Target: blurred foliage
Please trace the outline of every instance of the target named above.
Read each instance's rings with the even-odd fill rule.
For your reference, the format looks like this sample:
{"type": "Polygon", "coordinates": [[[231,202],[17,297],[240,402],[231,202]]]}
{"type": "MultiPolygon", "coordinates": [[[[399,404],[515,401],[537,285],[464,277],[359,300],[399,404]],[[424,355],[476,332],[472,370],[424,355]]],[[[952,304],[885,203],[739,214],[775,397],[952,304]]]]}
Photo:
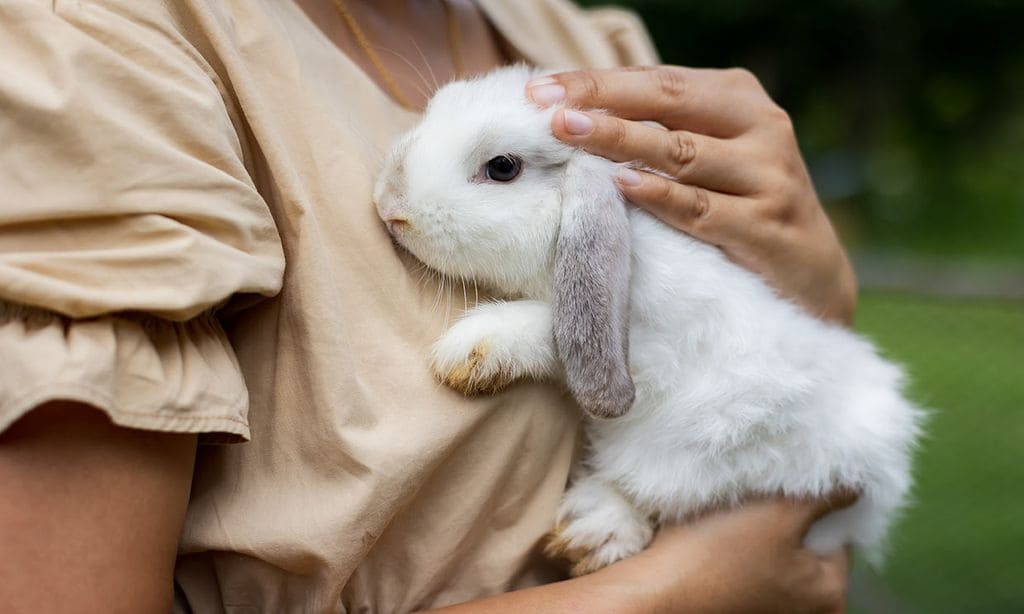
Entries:
{"type": "Polygon", "coordinates": [[[721,0],[713,2],[685,0],[589,0],[584,5],[617,4],[631,7],[643,17],[665,62],[698,67],[744,66],[757,74],[775,100],[790,112],[817,186],[847,242],[856,247],[888,247],[947,257],[1024,262],[1024,34],[1024,2],[1017,0],[821,0],[812,3],[793,0],[721,0]]]}

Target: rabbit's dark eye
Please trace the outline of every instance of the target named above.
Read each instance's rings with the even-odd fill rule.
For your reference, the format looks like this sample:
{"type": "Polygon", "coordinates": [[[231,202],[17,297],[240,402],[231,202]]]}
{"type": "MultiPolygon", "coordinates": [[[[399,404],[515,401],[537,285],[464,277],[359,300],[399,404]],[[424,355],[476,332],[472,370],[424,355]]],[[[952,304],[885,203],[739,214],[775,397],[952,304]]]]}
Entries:
{"type": "Polygon", "coordinates": [[[509,155],[502,155],[493,158],[486,163],[485,170],[487,178],[499,182],[509,182],[516,178],[520,173],[522,168],[522,161],[517,157],[509,155]]]}

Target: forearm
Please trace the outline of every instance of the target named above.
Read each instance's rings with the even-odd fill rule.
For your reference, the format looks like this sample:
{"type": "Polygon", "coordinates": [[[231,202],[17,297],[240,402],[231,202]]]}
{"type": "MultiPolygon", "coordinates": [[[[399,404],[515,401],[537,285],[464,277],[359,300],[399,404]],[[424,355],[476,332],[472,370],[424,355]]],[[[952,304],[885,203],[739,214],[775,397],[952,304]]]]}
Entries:
{"type": "Polygon", "coordinates": [[[431,611],[441,614],[469,614],[479,612],[496,613],[507,612],[610,613],[621,614],[658,612],[658,591],[642,580],[641,567],[634,559],[627,559],[591,574],[577,578],[507,593],[431,611]]]}
{"type": "Polygon", "coordinates": [[[448,614],[470,614],[476,612],[506,612],[681,613],[755,614],[773,612],[845,612],[846,577],[849,559],[845,550],[824,558],[799,546],[809,526],[824,514],[851,503],[854,497],[845,492],[836,497],[823,501],[803,501],[783,499],[753,500],[738,508],[707,514],[684,525],[664,526],[647,549],[631,557],[580,578],[519,591],[438,610],[448,614]]]}

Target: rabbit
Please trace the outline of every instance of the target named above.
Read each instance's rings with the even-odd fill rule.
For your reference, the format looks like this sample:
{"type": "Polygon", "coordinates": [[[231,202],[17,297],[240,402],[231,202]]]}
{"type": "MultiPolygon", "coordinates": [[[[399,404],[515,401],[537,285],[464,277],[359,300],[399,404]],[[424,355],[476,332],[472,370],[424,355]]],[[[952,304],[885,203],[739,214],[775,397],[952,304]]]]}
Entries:
{"type": "Polygon", "coordinates": [[[430,367],[441,382],[465,394],[492,393],[522,378],[561,381],[584,413],[586,445],[555,518],[546,553],[571,559],[573,575],[587,574],[645,549],[659,523],[681,522],[712,507],[737,504],[752,496],[822,497],[840,488],[859,492],[857,503],[820,518],[806,535],[805,546],[823,554],[849,543],[863,549],[870,561],[881,561],[885,533],[912,488],[911,460],[925,413],[903,397],[904,371],[880,357],[871,344],[848,330],[817,319],[775,293],[761,278],[730,261],[720,250],[672,228],[624,200],[613,180],[622,165],[561,143],[549,130],[555,108],[538,108],[525,97],[525,83],[550,72],[515,65],[440,88],[430,100],[419,125],[397,139],[387,155],[372,195],[377,211],[395,242],[440,274],[481,284],[502,298],[471,307],[432,347],[430,367]]]}

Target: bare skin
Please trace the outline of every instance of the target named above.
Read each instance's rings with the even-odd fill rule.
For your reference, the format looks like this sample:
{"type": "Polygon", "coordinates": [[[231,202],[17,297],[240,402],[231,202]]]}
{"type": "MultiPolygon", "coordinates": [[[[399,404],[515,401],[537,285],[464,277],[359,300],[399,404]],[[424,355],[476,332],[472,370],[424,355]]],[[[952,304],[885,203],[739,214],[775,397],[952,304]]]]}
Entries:
{"type": "MultiPolygon", "coordinates": [[[[456,78],[486,72],[507,62],[498,40],[482,14],[470,0],[450,0],[448,4],[457,22],[460,35],[460,54],[465,74],[457,76],[448,37],[448,18],[444,5],[435,0],[390,1],[370,2],[359,0],[347,0],[346,4],[388,71],[396,80],[403,96],[417,109],[423,109],[436,87],[456,78]]],[[[383,90],[387,91],[380,74],[350,32],[331,0],[294,0],[322,32],[372,80],[383,90]]]]}
{"type": "Polygon", "coordinates": [[[116,427],[99,411],[78,403],[54,402],[38,407],[0,435],[0,561],[0,611],[12,614],[84,613],[88,612],[123,613],[167,612],[170,606],[176,549],[187,505],[197,436],[147,432],[116,427]]]}
{"type": "MultiPolygon", "coordinates": [[[[0,599],[0,612],[166,612],[170,608],[174,558],[187,504],[196,444],[196,436],[146,432],[114,426],[101,412],[76,402],[54,402],[38,407],[0,436],[0,599]]],[[[452,612],[578,611],[583,612],[836,612],[845,609],[846,556],[818,557],[801,547],[802,537],[814,519],[850,499],[841,497],[832,502],[754,501],[738,510],[716,512],[685,526],[664,528],[645,552],[589,576],[511,593],[446,609],[452,612]]],[[[437,0],[349,0],[348,5],[374,44],[394,50],[380,56],[415,106],[425,104],[434,82],[442,83],[453,77],[444,9],[437,0]]],[[[741,247],[752,237],[742,234],[738,224],[715,226],[720,245],[742,263],[753,265],[786,292],[809,304],[833,305],[832,299],[821,299],[815,283],[788,280],[823,279],[803,267],[820,252],[808,248],[821,238],[821,222],[780,226],[789,230],[764,235],[758,247],[741,247]],[[779,248],[787,257],[759,259],[779,248]]],[[[493,31],[469,0],[454,1],[468,72],[481,72],[506,62],[493,31]]],[[[691,215],[681,191],[645,174],[638,186],[622,185],[629,197],[699,237],[708,224],[688,226],[685,219],[709,219],[710,214],[691,215]]],[[[311,19],[374,80],[379,78],[328,0],[295,0],[311,19]]],[[[603,142],[597,130],[592,142],[585,136],[575,142],[615,158],[647,160],[651,155],[643,144],[603,142]]],[[[809,180],[803,187],[792,182],[779,204],[779,211],[803,211],[813,219],[809,180]]],[[[571,79],[588,79],[579,74],[564,81],[568,98],[581,106],[603,106],[628,116],[620,105],[589,105],[571,79]]],[[[715,174],[679,176],[679,183],[725,194],[706,182],[715,174]]],[[[744,158],[745,176],[761,177],[762,157],[744,158]]],[[[703,134],[694,124],[668,122],[667,127],[703,134]]],[[[555,133],[571,142],[563,119],[556,118],[555,133]]],[[[744,196],[757,201],[767,191],[756,186],[744,196]]],[[[795,149],[789,149],[789,164],[803,166],[795,149]]],[[[605,92],[615,91],[612,75],[589,77],[609,80],[605,92]]],[[[842,319],[843,307],[821,311],[842,319]]],[[[765,123],[748,133],[774,130],[765,123]]],[[[647,95],[658,101],[658,90],[648,87],[647,95]]],[[[712,132],[708,137],[740,140],[712,132]]],[[[704,119],[714,122],[713,108],[704,119]]]]}
{"type": "Polygon", "coordinates": [[[752,501],[733,511],[713,513],[685,525],[663,528],[645,551],[586,576],[434,611],[447,614],[469,614],[473,612],[573,612],[601,614],[708,613],[724,614],[825,613],[845,611],[848,558],[845,552],[822,558],[801,547],[802,539],[814,520],[854,500],[851,495],[838,495],[830,501],[796,501],[779,499],[752,501]]]}

